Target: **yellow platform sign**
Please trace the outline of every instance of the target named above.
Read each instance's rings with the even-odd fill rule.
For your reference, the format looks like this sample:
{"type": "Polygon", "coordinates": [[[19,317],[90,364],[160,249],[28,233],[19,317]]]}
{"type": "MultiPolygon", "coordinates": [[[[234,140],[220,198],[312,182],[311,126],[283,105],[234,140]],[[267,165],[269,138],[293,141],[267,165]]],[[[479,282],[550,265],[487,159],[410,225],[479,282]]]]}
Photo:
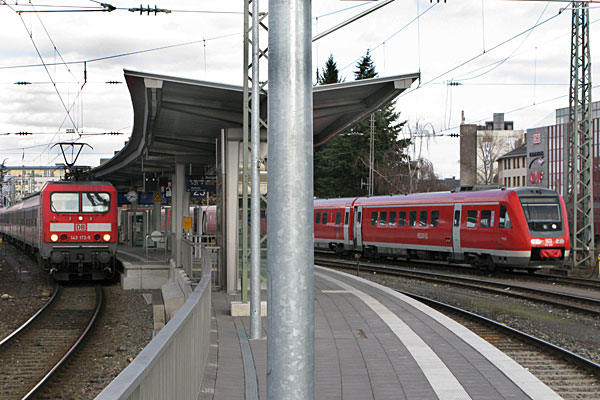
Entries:
{"type": "Polygon", "coordinates": [[[183,217],[183,229],[192,229],[192,217],[183,217]]]}

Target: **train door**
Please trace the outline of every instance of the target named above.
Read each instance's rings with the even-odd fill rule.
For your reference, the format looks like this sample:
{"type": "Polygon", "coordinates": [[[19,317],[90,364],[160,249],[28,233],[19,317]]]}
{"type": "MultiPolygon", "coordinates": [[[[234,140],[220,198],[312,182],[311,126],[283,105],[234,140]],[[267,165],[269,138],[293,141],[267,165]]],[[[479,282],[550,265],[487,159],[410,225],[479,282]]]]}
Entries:
{"type": "Polygon", "coordinates": [[[462,251],[461,245],[460,230],[460,224],[461,218],[462,204],[455,204],[454,207],[453,221],[452,230],[453,256],[454,260],[460,260],[464,259],[464,255],[462,251]]]}
{"type": "Polygon", "coordinates": [[[344,245],[345,247],[350,244],[349,238],[350,238],[349,226],[350,212],[350,207],[345,207],[344,219],[343,230],[343,237],[344,245]]]}
{"type": "Polygon", "coordinates": [[[362,222],[362,216],[363,210],[362,205],[354,208],[354,230],[353,234],[354,238],[354,244],[355,250],[359,251],[363,251],[362,236],[362,230],[361,226],[362,222]]]}

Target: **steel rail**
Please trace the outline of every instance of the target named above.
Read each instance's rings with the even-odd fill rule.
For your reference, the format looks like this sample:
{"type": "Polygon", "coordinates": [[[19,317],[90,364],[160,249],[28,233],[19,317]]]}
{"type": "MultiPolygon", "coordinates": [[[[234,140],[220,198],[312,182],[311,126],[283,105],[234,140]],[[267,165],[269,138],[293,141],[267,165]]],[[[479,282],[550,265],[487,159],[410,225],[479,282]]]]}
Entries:
{"type": "Polygon", "coordinates": [[[21,400],[30,400],[40,389],[58,370],[75,351],[87,335],[97,318],[103,305],[104,299],[104,294],[101,286],[96,286],[96,306],[93,314],[90,319],[90,320],[78,338],[65,354],[51,369],[21,400]]]}
{"type": "MultiPolygon", "coordinates": [[[[484,290],[490,292],[524,299],[567,308],[596,316],[600,315],[600,299],[585,297],[515,285],[508,283],[503,283],[472,278],[459,277],[436,273],[419,271],[407,270],[401,268],[364,263],[360,263],[360,268],[366,268],[388,274],[431,281],[438,283],[444,283],[458,285],[478,290],[484,290]],[[592,309],[569,303],[553,300],[547,297],[562,299],[569,302],[581,302],[596,308],[592,309]],[[531,294],[515,293],[513,290],[521,290],[531,294]],[[547,296],[546,298],[534,297],[532,294],[536,294],[539,296],[547,296]],[[508,292],[505,288],[509,288],[508,292]]],[[[351,262],[339,262],[328,260],[322,260],[316,259],[314,262],[326,266],[327,265],[350,269],[356,269],[358,264],[351,262]]]]}
{"type": "Polygon", "coordinates": [[[44,306],[40,308],[37,312],[24,323],[1,341],[0,342],[0,349],[4,345],[10,341],[25,329],[38,317],[53,303],[57,296],[60,290],[60,285],[56,283],[53,293],[51,297],[44,306]]]}
{"type": "Polygon", "coordinates": [[[440,308],[452,311],[467,317],[492,326],[496,329],[516,337],[520,340],[528,342],[551,353],[559,355],[562,358],[582,368],[600,378],[600,364],[597,363],[570,351],[555,345],[544,340],[528,334],[516,329],[485,317],[463,309],[422,296],[401,290],[396,290],[398,292],[413,298],[421,302],[440,308]]]}

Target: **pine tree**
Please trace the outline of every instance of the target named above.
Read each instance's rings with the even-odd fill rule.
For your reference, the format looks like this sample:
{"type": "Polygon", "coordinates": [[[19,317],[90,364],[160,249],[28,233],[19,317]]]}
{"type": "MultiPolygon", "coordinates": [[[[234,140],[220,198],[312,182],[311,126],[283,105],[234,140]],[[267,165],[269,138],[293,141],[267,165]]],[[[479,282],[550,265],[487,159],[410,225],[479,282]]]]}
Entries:
{"type": "Polygon", "coordinates": [[[322,74],[319,74],[319,71],[317,69],[317,82],[319,85],[344,82],[344,79],[339,79],[339,73],[336,62],[334,61],[332,53],[326,62],[325,66],[322,70],[322,74]]]}
{"type": "MultiPolygon", "coordinates": [[[[367,182],[368,176],[370,128],[370,116],[346,132],[338,135],[325,144],[316,148],[314,155],[314,190],[315,196],[323,198],[330,197],[346,197],[367,195],[367,188],[362,184],[367,182]]],[[[410,142],[396,139],[404,123],[398,123],[399,115],[395,110],[392,103],[375,112],[375,170],[379,168],[383,171],[396,171],[399,164],[405,162],[404,150],[410,142]]],[[[355,76],[356,80],[377,77],[377,72],[368,50],[366,55],[361,58],[356,67],[355,76]]],[[[319,84],[335,83],[339,82],[339,72],[331,54],[319,80],[319,84]]],[[[394,185],[386,184],[386,178],[381,176],[375,180],[376,194],[399,192],[394,185]]]]}
{"type": "Polygon", "coordinates": [[[370,50],[367,50],[366,55],[361,58],[357,65],[358,70],[354,72],[356,80],[367,79],[377,77],[378,73],[375,71],[375,67],[370,54],[370,50]]]}

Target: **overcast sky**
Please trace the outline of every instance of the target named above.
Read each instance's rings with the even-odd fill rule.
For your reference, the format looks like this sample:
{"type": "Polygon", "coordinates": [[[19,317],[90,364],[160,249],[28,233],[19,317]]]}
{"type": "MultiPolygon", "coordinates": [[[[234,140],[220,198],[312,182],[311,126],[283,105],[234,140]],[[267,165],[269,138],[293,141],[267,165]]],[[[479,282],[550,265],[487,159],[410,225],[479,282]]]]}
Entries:
{"type": "MultiPolygon", "coordinates": [[[[47,6],[98,7],[96,2],[80,0],[31,0],[33,7],[24,1],[6,0],[7,5],[0,5],[0,134],[9,134],[0,136],[0,162],[6,158],[6,165],[53,165],[63,160],[56,149],[49,149],[49,145],[78,137],[65,132],[74,128],[84,133],[121,132],[121,136],[87,136],[81,139],[94,148],[84,150],[78,165],[97,165],[100,158],[108,157],[121,148],[131,132],[133,116],[130,97],[123,76],[123,69],[240,85],[243,77],[242,56],[243,0],[203,1],[172,0],[155,3],[159,7],[175,10],[172,14],[142,15],[126,11],[67,13],[23,13],[19,16],[15,11],[50,10],[47,6]],[[84,87],[84,61],[189,42],[197,43],[133,55],[87,62],[87,82],[84,87]],[[76,64],[40,66],[42,57],[45,64],[67,61],[76,64]],[[15,136],[16,132],[35,132],[33,136],[15,136]],[[175,11],[218,11],[223,13],[180,12],[175,11]],[[13,84],[22,81],[34,83],[24,86],[13,84]],[[106,84],[107,80],[124,82],[120,84],[106,84]]],[[[397,99],[397,109],[413,130],[416,124],[438,134],[457,133],[463,109],[467,123],[481,123],[492,118],[494,112],[505,112],[505,120],[514,121],[515,129],[525,129],[554,123],[554,109],[568,106],[571,11],[558,12],[569,3],[530,1],[466,0],[437,3],[398,0],[313,44],[313,71],[322,67],[331,53],[347,82],[353,80],[356,62],[370,49],[380,77],[421,72],[421,81],[397,99]],[[527,33],[521,34],[537,24],[542,24],[527,33]],[[462,85],[449,87],[450,80],[462,85]]],[[[417,142],[414,151],[432,160],[437,174],[442,177],[458,176],[458,138],[440,136],[417,142]]],[[[319,0],[313,2],[313,36],[373,6],[375,2],[319,0]]],[[[590,9],[592,82],[598,78],[599,35],[598,10],[590,9]]],[[[117,8],[139,7],[139,2],[116,0],[109,2],[117,8]]],[[[267,11],[268,0],[260,3],[261,11],[267,11]]],[[[262,80],[266,80],[266,63],[262,64],[262,80]]],[[[598,98],[600,91],[594,88],[592,98],[598,98]]]]}

